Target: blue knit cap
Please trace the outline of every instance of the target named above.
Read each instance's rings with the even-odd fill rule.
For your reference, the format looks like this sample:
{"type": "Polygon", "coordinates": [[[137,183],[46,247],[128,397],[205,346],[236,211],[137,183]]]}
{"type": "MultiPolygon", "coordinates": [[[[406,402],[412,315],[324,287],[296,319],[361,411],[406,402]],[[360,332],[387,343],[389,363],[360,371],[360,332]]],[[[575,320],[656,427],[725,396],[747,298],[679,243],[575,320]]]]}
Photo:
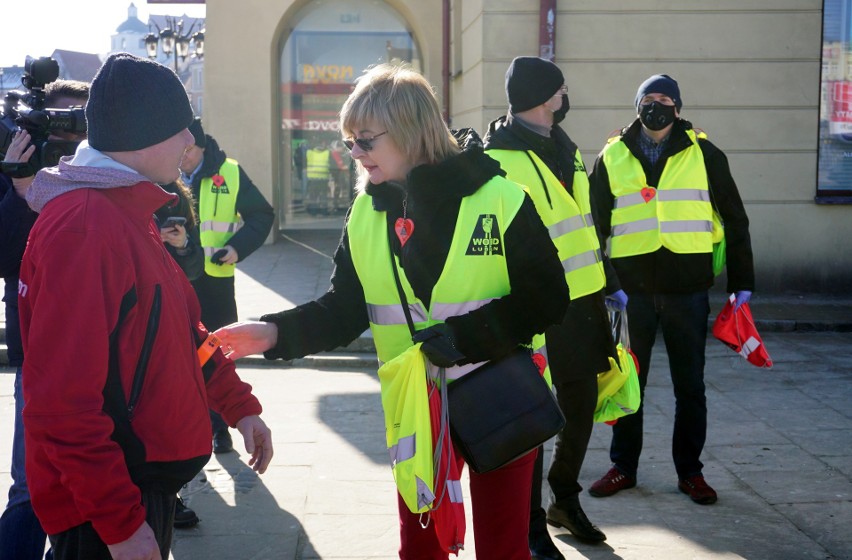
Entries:
{"type": "Polygon", "coordinates": [[[667,96],[673,100],[678,111],[682,108],[682,101],[678,84],[674,79],[667,75],[663,74],[658,75],[654,75],[645,80],[639,87],[636,95],[634,104],[637,110],[643,97],[649,94],[654,93],[662,94],[667,96]]]}

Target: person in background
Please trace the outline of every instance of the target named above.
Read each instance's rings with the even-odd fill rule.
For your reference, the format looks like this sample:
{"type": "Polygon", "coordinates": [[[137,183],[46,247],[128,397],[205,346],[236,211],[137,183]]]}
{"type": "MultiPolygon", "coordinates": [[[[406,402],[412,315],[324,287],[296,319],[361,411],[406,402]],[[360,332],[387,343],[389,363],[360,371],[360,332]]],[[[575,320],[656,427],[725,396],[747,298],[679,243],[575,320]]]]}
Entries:
{"type": "MultiPolygon", "coordinates": [[[[211,331],[238,320],[234,283],[236,263],[245,259],[263,244],[270,232],[274,219],[273,209],[236,160],[227,157],[214,138],[204,132],[200,118],[194,118],[189,128],[194,140],[181,163],[182,181],[191,187],[192,196],[197,205],[201,243],[204,254],[204,270],[192,283],[201,305],[203,325],[211,331]]],[[[226,453],[233,450],[233,442],[227,426],[215,411],[211,411],[214,453],[226,453]]]]}
{"type": "MultiPolygon", "coordinates": [[[[24,428],[22,418],[24,403],[21,374],[24,357],[18,315],[18,275],[28,236],[37,216],[26,204],[25,197],[35,176],[13,177],[0,173],[0,273],[5,281],[4,301],[6,306],[6,336],[10,366],[15,367],[15,416],[11,470],[12,484],[9,490],[8,501],[0,520],[0,560],[35,560],[44,557],[46,535],[33,511],[27,484],[24,460],[25,456],[24,428]]],[[[56,80],[45,87],[45,107],[65,109],[74,106],[83,106],[88,98],[89,84],[80,81],[56,80]]],[[[21,129],[12,140],[4,158],[6,163],[28,163],[35,152],[29,132],[21,129]]],[[[79,142],[86,136],[58,131],[50,135],[48,139],[79,142]]]]}
{"type": "Polygon", "coordinates": [[[204,254],[200,242],[195,206],[191,190],[179,179],[173,182],[162,186],[163,190],[178,197],[174,204],[168,204],[157,210],[155,214],[162,239],[169,253],[173,257],[190,281],[195,280],[204,272],[204,254]]]}
{"type": "Polygon", "coordinates": [[[605,302],[607,292],[615,305],[623,308],[627,300],[601,248],[594,222],[586,170],[579,149],[559,125],[569,110],[569,101],[563,73],[553,62],[537,57],[518,57],[513,60],[506,74],[506,89],[509,106],[508,114],[492,122],[485,143],[486,153],[500,162],[509,179],[526,187],[559,252],[571,296],[570,306],[561,323],[546,330],[547,352],[553,382],[566,423],[558,435],[547,477],[553,499],[546,512],[542,506],[543,446],[539,452],[533,479],[529,543],[533,558],[565,560],[548,535],[547,523],[568,529],[576,538],[588,542],[601,542],[607,538],[585,515],[578,498],[582,488],[578,479],[592,432],[594,411],[597,403],[597,374],[610,370],[609,358],[616,353],[605,302]]]}
{"type": "MultiPolygon", "coordinates": [[[[163,190],[178,197],[176,201],[165,205],[156,211],[155,216],[163,243],[169,253],[190,281],[197,279],[204,271],[204,254],[201,246],[191,190],[179,179],[162,186],[163,190]]],[[[179,493],[176,497],[174,527],[179,529],[190,528],[198,524],[200,519],[193,509],[188,507],[179,493]]]]}
{"type": "Polygon", "coordinates": [[[193,142],[188,127],[193,117],[187,94],[175,72],[161,65],[123,52],[109,56],[95,75],[85,109],[88,138],[56,167],[41,170],[27,193],[27,203],[41,215],[32,229],[21,265],[18,293],[23,347],[27,358],[23,367],[26,467],[33,508],[50,539],[56,559],[100,560],[134,558],[169,558],[176,492],[210,460],[211,434],[207,409],[212,406],[242,432],[254,471],[264,473],[273,454],[271,433],[260,417],[261,405],[237,375],[233,364],[217,348],[201,366],[198,350],[208,338],[193,289],[164,247],[152,214],[175,198],[156,185],[177,180],[180,161],[193,142]],[[85,329],[73,328],[85,317],[85,329]]]}
{"type": "MultiPolygon", "coordinates": [[[[456,379],[484,362],[505,356],[563,317],[570,297],[555,249],[530,199],[518,185],[505,179],[498,163],[484,154],[478,136],[468,129],[453,136],[442,119],[440,107],[429,83],[412,69],[380,64],[361,76],[340,112],[340,128],[353,158],[358,162],[358,194],[346,219],[329,291],[317,300],[283,312],[263,316],[260,321],[238,323],[216,331],[224,347],[233,349],[233,357],[264,351],[267,358],[289,359],[348,344],[370,326],[380,361],[387,362],[414,345],[395,280],[395,270],[409,303],[416,331],[433,374],[443,366],[448,379],[456,379]],[[481,249],[490,231],[491,251],[481,249]]],[[[534,450],[502,468],[483,474],[470,472],[477,558],[530,559],[527,537],[534,450]]],[[[399,495],[400,559],[448,558],[448,551],[439,545],[434,522],[422,527],[420,515],[411,513],[399,495]]]]}
{"type": "Polygon", "coordinates": [[[640,85],[635,97],[636,119],[608,142],[596,160],[590,179],[592,196],[600,213],[598,222],[602,235],[610,240],[610,258],[629,300],[627,305],[631,349],[637,357],[642,404],[637,412],[619,419],[614,426],[610,454],[613,467],[588,490],[594,497],[606,497],[636,485],[639,459],[643,443],[644,391],[648,378],[652,350],[659,327],[663,333],[676,402],[672,449],[679,490],[701,505],[715,504],[718,495],[704,478],[700,458],[706,439],[707,411],[704,380],[705,350],[709,311],[708,291],[714,282],[713,257],[714,243],[721,240],[720,220],[725,227],[728,291],[736,294],[736,307],[748,301],[754,288],[754,271],[748,218],[724,153],[680,115],[683,104],[678,83],[667,74],[652,75],[640,85]]]}
{"type": "Polygon", "coordinates": [[[316,213],[327,211],[329,199],[331,175],[331,171],[334,167],[334,162],[327,142],[323,139],[319,139],[317,144],[310,146],[306,153],[306,173],[308,184],[307,195],[305,199],[305,209],[310,213],[316,213]]]}

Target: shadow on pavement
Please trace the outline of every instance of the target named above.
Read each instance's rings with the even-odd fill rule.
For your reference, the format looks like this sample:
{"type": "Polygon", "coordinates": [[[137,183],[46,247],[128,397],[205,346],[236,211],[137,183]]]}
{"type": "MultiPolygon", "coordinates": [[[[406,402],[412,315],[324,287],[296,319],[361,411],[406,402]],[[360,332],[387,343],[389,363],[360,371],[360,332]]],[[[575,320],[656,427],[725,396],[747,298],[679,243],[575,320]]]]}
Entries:
{"type": "MultiPolygon", "coordinates": [[[[202,476],[195,479],[181,493],[187,505],[194,510],[202,522],[190,529],[175,530],[171,557],[175,560],[210,560],[216,558],[250,558],[254,560],[277,560],[283,558],[300,558],[302,552],[310,542],[297,516],[283,508],[276,499],[286,498],[287,486],[299,483],[288,476],[286,481],[275,476],[275,468],[270,468],[264,475],[258,476],[235,452],[214,456],[202,472],[202,476]],[[274,490],[268,489],[267,484],[276,486],[274,490]]],[[[243,445],[237,436],[234,444],[243,445]]]]}

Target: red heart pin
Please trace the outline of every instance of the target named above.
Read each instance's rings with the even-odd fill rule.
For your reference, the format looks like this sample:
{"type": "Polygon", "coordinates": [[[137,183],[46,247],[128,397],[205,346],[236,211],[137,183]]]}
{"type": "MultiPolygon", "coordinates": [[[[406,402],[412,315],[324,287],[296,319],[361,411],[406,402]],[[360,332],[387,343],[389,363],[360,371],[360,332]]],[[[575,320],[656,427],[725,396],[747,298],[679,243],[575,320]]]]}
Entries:
{"type": "Polygon", "coordinates": [[[409,218],[397,218],[394,229],[399,240],[403,247],[412,234],[414,230],[414,222],[409,218]]]}
{"type": "Polygon", "coordinates": [[[212,176],[212,180],[214,184],[218,187],[222,186],[224,183],[224,177],[218,174],[212,176]]]}
{"type": "Polygon", "coordinates": [[[641,195],[647,204],[649,202],[656,196],[656,190],[651,187],[646,187],[641,190],[641,195]]]}
{"type": "Polygon", "coordinates": [[[532,353],[532,359],[540,374],[543,376],[547,365],[547,361],[544,355],[540,353],[532,353]]]}

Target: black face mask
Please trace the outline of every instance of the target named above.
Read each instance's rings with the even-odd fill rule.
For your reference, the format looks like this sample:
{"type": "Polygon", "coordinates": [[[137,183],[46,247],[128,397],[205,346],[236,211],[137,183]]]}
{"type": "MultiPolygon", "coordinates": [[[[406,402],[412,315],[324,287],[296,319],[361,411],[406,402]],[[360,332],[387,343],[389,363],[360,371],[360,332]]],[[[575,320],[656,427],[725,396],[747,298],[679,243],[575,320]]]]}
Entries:
{"type": "Polygon", "coordinates": [[[673,105],[664,105],[655,101],[640,107],[640,120],[649,130],[658,131],[663,129],[675,121],[675,111],[676,107],[673,105]]]}
{"type": "Polygon", "coordinates": [[[553,123],[554,125],[558,124],[563,121],[566,115],[570,108],[569,98],[567,94],[562,94],[562,103],[560,108],[553,112],[553,123]]]}

